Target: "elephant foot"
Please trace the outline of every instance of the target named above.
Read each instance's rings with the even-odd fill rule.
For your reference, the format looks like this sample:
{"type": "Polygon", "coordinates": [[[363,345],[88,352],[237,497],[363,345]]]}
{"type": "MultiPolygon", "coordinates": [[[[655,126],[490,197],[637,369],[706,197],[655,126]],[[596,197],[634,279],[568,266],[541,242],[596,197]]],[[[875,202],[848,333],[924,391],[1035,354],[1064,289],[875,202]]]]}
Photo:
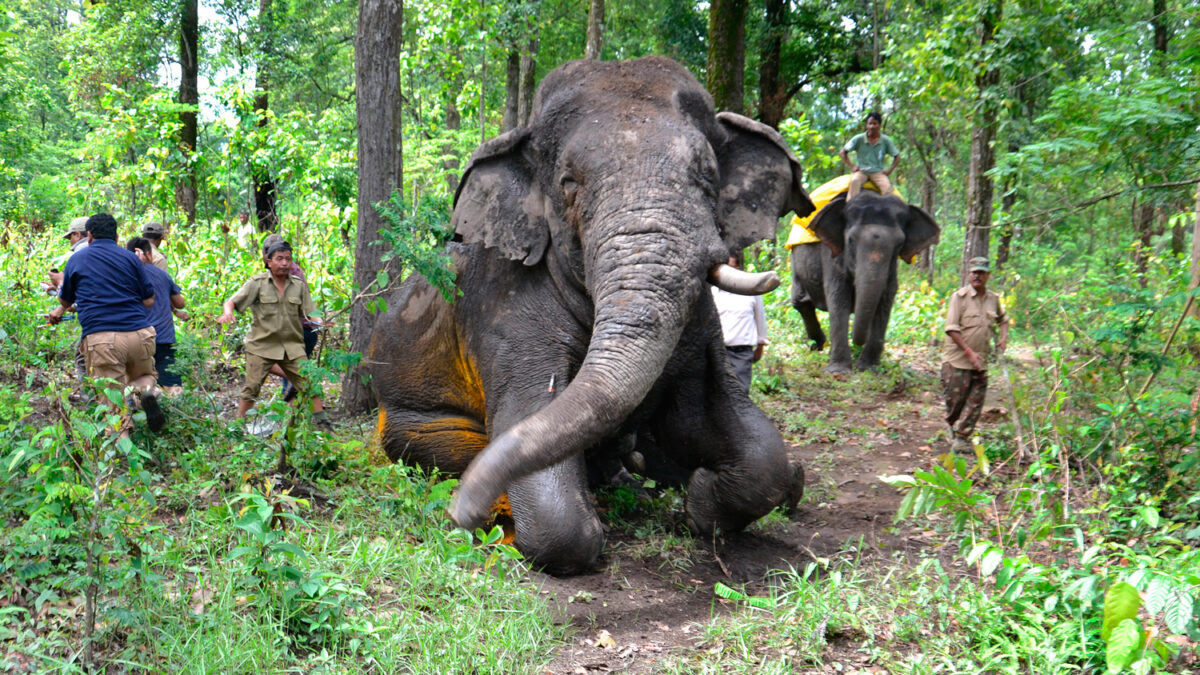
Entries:
{"type": "Polygon", "coordinates": [[[832,374],[840,374],[848,372],[851,370],[851,366],[847,363],[839,362],[830,362],[825,369],[826,372],[832,374]]]}
{"type": "Polygon", "coordinates": [[[858,371],[869,371],[875,373],[879,373],[881,370],[881,365],[877,362],[870,362],[856,361],[853,368],[858,371]]]}
{"type": "Polygon", "coordinates": [[[686,495],[686,524],[693,533],[699,536],[711,536],[719,526],[714,493],[714,486],[716,479],[716,474],[707,469],[701,468],[694,471],[688,484],[686,495]]]}
{"type": "Polygon", "coordinates": [[[816,352],[822,351],[827,343],[827,342],[823,337],[819,340],[813,340],[810,344],[810,350],[816,352]]]}
{"type": "Polygon", "coordinates": [[[805,472],[803,466],[798,462],[791,462],[789,465],[789,480],[786,495],[785,493],[784,502],[780,505],[787,513],[792,514],[797,510],[799,503],[803,497],[805,486],[805,472]]]}

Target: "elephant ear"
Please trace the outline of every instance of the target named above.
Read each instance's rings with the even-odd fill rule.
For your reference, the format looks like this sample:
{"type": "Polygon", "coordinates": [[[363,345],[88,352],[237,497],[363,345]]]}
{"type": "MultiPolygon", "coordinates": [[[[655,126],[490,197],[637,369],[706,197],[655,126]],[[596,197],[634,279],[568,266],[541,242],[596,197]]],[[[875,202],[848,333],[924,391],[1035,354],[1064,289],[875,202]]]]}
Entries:
{"type": "Polygon", "coordinates": [[[532,266],[542,259],[550,239],[546,200],[536,180],[532,165],[524,155],[530,136],[528,127],[511,131],[482,144],[472,155],[455,196],[452,223],[455,232],[464,243],[481,243],[486,247],[495,249],[508,258],[532,266]]]}
{"type": "Polygon", "coordinates": [[[909,204],[909,219],[904,228],[905,234],[905,241],[899,253],[900,258],[911,263],[916,256],[930,246],[938,242],[940,234],[940,227],[929,214],[919,207],[909,204]]]}
{"type": "Polygon", "coordinates": [[[845,193],[841,193],[828,202],[809,222],[808,227],[822,242],[831,249],[833,257],[839,256],[842,252],[845,240],[845,231],[846,223],[844,214],[846,202],[845,193]]]}
{"type": "Polygon", "coordinates": [[[721,129],[720,139],[714,146],[720,169],[720,181],[718,199],[718,219],[723,240],[731,250],[739,250],[757,241],[774,238],[780,217],[792,211],[803,218],[815,209],[802,184],[802,169],[797,159],[781,136],[774,129],[738,114],[723,112],[715,115],[721,129]]]}

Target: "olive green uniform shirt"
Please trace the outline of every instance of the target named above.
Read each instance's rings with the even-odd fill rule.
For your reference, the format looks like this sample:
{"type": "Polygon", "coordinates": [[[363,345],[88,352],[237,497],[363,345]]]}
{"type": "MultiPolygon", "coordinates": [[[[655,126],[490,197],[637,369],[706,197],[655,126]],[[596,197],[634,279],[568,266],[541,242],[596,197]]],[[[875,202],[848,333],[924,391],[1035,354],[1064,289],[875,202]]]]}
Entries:
{"type": "Polygon", "coordinates": [[[315,314],[316,310],[306,283],[295,275],[289,275],[282,298],[269,272],[262,272],[251,277],[232,298],[235,310],[241,312],[249,307],[253,318],[252,326],[244,342],[245,351],[267,359],[278,360],[290,360],[304,358],[305,354],[301,321],[303,317],[315,314]]]}
{"type": "MultiPolygon", "coordinates": [[[[989,290],[982,294],[976,292],[970,285],[966,285],[951,295],[946,317],[945,332],[959,331],[966,346],[982,356],[986,365],[994,328],[1003,321],[1007,321],[1007,317],[1001,305],[998,294],[989,290]]],[[[947,335],[944,342],[942,362],[959,369],[975,370],[964,351],[947,335]]]]}

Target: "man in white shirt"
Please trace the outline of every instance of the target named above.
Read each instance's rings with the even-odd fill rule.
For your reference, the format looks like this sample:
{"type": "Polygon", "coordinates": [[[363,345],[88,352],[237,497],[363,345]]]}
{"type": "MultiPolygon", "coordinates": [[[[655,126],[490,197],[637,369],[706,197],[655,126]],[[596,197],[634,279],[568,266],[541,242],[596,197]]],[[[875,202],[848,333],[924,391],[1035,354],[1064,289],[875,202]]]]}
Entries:
{"type": "MultiPolygon", "coordinates": [[[[768,343],[764,304],[761,295],[748,296],[731,293],[712,286],[712,295],[719,313],[726,350],[732,370],[748,393],[752,377],[752,364],[760,360],[768,343]]],[[[728,265],[741,269],[740,256],[730,256],[728,265]]]]}

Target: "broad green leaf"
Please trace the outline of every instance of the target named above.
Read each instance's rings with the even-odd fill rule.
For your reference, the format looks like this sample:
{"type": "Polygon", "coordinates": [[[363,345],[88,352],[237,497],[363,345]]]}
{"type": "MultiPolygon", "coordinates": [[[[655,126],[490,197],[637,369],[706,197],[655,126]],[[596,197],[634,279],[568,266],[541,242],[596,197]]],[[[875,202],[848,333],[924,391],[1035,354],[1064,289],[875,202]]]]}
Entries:
{"type": "Polygon", "coordinates": [[[1108,672],[1114,674],[1122,672],[1132,661],[1141,644],[1141,636],[1139,627],[1135,619],[1126,619],[1118,623],[1107,640],[1106,660],[1108,672]]]}
{"type": "Polygon", "coordinates": [[[1140,513],[1143,520],[1150,528],[1158,528],[1160,521],[1160,516],[1158,511],[1156,508],[1149,506],[1145,506],[1140,509],[1140,513]]]}
{"type": "Polygon", "coordinates": [[[1003,553],[1001,549],[997,548],[992,548],[983,557],[981,565],[981,574],[986,577],[992,575],[1003,560],[1003,553]]]}
{"type": "Polygon", "coordinates": [[[1105,595],[1104,602],[1103,624],[1101,634],[1101,638],[1108,641],[1114,628],[1125,620],[1136,618],[1140,604],[1140,600],[1137,590],[1127,582],[1118,582],[1109,588],[1105,595]]]}
{"type": "Polygon", "coordinates": [[[1147,611],[1152,615],[1157,615],[1166,607],[1171,597],[1175,584],[1169,579],[1165,577],[1156,575],[1151,580],[1146,591],[1145,598],[1147,611]]]}
{"type": "Polygon", "coordinates": [[[1182,589],[1177,589],[1164,607],[1164,617],[1167,627],[1174,633],[1182,635],[1187,633],[1189,624],[1192,620],[1193,612],[1193,597],[1182,589]]]}

